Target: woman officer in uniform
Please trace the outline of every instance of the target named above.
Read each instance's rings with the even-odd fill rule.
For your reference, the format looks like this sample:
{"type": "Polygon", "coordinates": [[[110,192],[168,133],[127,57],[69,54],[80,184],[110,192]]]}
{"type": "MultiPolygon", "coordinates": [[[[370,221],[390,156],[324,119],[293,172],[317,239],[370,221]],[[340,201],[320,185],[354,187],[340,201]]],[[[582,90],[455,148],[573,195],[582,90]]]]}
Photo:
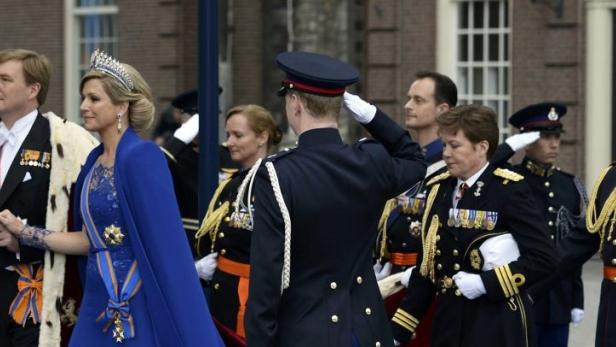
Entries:
{"type": "Polygon", "coordinates": [[[221,324],[235,331],[237,335],[244,337],[244,317],[248,294],[250,245],[252,226],[252,216],[254,212],[251,207],[254,198],[249,180],[242,184],[251,167],[259,160],[264,158],[275,144],[280,142],[282,135],[269,111],[258,105],[242,105],[230,109],[225,118],[226,123],[227,143],[232,160],[241,165],[242,169],[226,180],[220,183],[211,200],[204,220],[196,236],[196,248],[201,259],[195,263],[201,279],[211,282],[211,296],[209,300],[211,313],[221,324]]]}

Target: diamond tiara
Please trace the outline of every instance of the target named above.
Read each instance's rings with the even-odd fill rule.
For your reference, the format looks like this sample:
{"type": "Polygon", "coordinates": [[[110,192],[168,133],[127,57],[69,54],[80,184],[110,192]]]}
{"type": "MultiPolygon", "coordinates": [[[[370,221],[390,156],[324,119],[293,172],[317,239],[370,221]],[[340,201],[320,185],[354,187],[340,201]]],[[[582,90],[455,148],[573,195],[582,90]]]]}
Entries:
{"type": "Polygon", "coordinates": [[[103,51],[98,49],[93,52],[90,61],[90,69],[102,72],[113,77],[125,86],[128,90],[132,91],[134,87],[134,84],[128,73],[120,62],[108,55],[103,51]]]}

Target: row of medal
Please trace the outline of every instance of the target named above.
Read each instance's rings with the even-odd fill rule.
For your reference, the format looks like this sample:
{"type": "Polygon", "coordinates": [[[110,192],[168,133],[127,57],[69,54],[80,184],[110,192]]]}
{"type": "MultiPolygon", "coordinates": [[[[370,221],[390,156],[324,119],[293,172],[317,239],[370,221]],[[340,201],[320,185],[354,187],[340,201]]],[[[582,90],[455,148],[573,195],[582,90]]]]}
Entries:
{"type": "Polygon", "coordinates": [[[20,166],[28,166],[39,167],[43,168],[48,169],[50,168],[51,160],[51,153],[47,152],[42,152],[37,150],[23,149],[20,156],[20,166]]]}
{"type": "Polygon", "coordinates": [[[400,206],[400,212],[404,214],[422,214],[425,206],[425,195],[419,194],[414,198],[409,198],[408,196],[404,195],[398,197],[398,206],[400,206]]]}
{"type": "Polygon", "coordinates": [[[494,229],[497,223],[498,216],[498,212],[477,210],[451,208],[449,211],[449,217],[447,223],[448,227],[460,227],[470,229],[484,229],[490,231],[494,229]]]}

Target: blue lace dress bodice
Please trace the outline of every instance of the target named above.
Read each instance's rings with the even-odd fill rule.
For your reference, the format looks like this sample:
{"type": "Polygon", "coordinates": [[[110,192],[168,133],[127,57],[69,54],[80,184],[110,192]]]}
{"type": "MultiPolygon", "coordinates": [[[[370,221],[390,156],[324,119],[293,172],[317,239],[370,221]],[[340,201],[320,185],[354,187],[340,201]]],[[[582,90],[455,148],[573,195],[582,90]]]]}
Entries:
{"type": "MultiPolygon", "coordinates": [[[[109,168],[96,163],[92,169],[92,177],[88,186],[83,188],[89,190],[89,211],[100,238],[105,241],[105,229],[111,226],[119,227],[123,235],[121,244],[113,245],[106,241],[107,248],[97,248],[92,242],[87,260],[85,288],[76,326],[71,337],[70,346],[89,346],[93,347],[104,346],[120,346],[113,337],[114,322],[100,317],[107,307],[110,297],[98,269],[96,252],[109,251],[112,266],[119,290],[124,284],[128,273],[135,259],[132,248],[130,238],[124,227],[118,201],[118,197],[114,184],[113,167],[109,168]]],[[[152,326],[144,295],[140,290],[129,301],[129,308],[134,324],[135,337],[124,340],[120,345],[127,346],[157,346],[152,333],[152,326]]]]}

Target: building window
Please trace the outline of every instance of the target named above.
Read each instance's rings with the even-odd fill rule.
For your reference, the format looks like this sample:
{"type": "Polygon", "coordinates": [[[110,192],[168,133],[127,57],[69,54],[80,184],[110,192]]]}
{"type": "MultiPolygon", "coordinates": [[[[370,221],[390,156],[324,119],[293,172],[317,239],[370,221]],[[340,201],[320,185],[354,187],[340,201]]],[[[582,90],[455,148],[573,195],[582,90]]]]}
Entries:
{"type": "Polygon", "coordinates": [[[510,110],[511,93],[510,88],[510,77],[511,69],[509,47],[510,30],[508,4],[507,0],[467,0],[458,2],[456,73],[460,104],[483,104],[496,111],[503,140],[510,132],[507,120],[510,110]]]}
{"type": "Polygon", "coordinates": [[[66,14],[66,29],[68,33],[65,37],[66,47],[66,75],[65,112],[70,120],[79,120],[79,105],[80,101],[79,90],[79,81],[89,69],[90,56],[98,47],[114,57],[118,57],[118,47],[119,37],[117,0],[65,0],[66,14]]]}

